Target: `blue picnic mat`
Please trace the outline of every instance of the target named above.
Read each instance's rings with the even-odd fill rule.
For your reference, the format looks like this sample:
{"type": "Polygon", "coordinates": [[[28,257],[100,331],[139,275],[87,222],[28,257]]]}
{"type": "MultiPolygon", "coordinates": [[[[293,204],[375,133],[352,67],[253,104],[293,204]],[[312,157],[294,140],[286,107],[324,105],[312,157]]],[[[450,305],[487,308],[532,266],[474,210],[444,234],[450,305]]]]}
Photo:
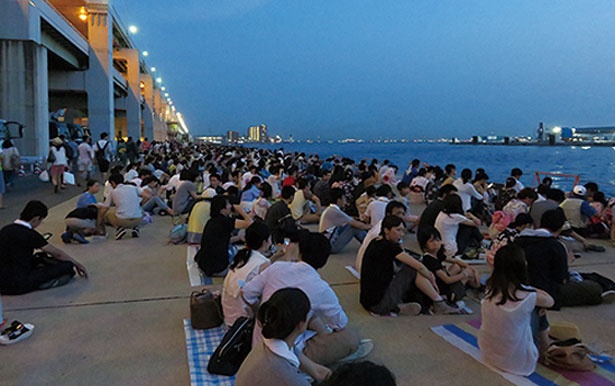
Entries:
{"type": "Polygon", "coordinates": [[[196,330],[191,327],[190,319],[183,319],[186,340],[188,360],[190,371],[191,386],[217,385],[224,386],[234,386],[235,377],[216,375],[210,374],[207,370],[207,366],[211,357],[223,338],[227,328],[224,324],[216,328],[205,330],[196,330]]]}

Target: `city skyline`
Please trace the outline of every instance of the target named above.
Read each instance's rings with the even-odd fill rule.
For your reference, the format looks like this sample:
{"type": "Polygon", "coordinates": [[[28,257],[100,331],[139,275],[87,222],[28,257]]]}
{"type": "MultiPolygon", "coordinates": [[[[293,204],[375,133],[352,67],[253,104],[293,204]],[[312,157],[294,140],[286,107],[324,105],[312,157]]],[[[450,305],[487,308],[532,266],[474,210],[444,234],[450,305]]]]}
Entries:
{"type": "Polygon", "coordinates": [[[615,4],[604,0],[588,3],[565,1],[555,3],[522,1],[511,4],[476,1],[461,4],[452,2],[363,2],[359,5],[343,0],[333,3],[299,1],[290,3],[262,0],[241,0],[233,2],[184,0],[178,7],[171,7],[168,1],[133,2],[116,0],[115,5],[127,25],[136,25],[140,31],[132,37],[142,51],[148,51],[148,65],[156,66],[194,136],[241,131],[255,123],[266,122],[270,131],[283,137],[336,139],[343,138],[376,138],[381,136],[409,138],[468,137],[474,135],[532,135],[541,121],[548,126],[606,126],[615,123],[611,106],[613,83],[611,64],[615,55],[610,37],[610,22],[615,14],[615,4]]]}

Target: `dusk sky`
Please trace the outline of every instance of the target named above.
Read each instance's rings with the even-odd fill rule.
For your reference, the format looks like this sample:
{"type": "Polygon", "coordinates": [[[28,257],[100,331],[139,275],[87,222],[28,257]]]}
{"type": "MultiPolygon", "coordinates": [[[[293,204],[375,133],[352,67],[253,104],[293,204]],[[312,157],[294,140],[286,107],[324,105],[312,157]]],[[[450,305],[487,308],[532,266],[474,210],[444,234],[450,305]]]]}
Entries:
{"type": "Polygon", "coordinates": [[[156,67],[176,106],[182,112],[193,135],[220,134],[232,129],[244,134],[250,125],[266,123],[271,133],[287,137],[332,139],[350,137],[430,138],[458,136],[465,139],[475,134],[532,135],[541,120],[548,126],[615,126],[615,35],[614,31],[615,5],[614,1],[480,1],[336,0],[332,1],[304,0],[114,0],[114,5],[126,27],[133,24],[140,29],[133,38],[139,49],[148,51],[147,65],[156,67]]]}

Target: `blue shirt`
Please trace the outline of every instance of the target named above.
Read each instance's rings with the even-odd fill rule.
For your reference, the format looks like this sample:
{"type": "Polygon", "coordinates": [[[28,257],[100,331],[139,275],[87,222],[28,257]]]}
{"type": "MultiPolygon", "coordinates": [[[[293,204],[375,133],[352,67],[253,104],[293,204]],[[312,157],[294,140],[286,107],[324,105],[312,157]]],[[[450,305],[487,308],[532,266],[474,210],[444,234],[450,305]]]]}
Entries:
{"type": "Polygon", "coordinates": [[[245,201],[249,202],[253,201],[259,197],[260,195],[260,190],[254,185],[248,190],[244,191],[241,195],[241,201],[245,201]]]}
{"type": "Polygon", "coordinates": [[[88,192],[85,192],[79,196],[77,203],[77,208],[84,208],[97,203],[96,197],[92,194],[88,192]]]}

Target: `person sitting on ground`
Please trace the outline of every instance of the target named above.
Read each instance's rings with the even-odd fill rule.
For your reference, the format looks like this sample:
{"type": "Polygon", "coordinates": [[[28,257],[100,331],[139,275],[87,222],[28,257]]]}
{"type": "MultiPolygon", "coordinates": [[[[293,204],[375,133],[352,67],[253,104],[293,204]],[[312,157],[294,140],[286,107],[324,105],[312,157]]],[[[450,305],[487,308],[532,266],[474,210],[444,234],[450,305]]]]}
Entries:
{"type": "Polygon", "coordinates": [[[591,233],[591,237],[600,238],[606,238],[610,236],[611,232],[609,217],[611,212],[608,207],[608,203],[603,192],[597,190],[593,195],[590,205],[596,210],[596,214],[590,218],[590,224],[588,227],[591,233]]]}
{"type": "Polygon", "coordinates": [[[140,232],[139,227],[142,221],[143,213],[140,204],[142,196],[139,190],[136,186],[124,183],[123,175],[119,174],[111,174],[109,178],[109,183],[113,189],[105,199],[104,203],[100,210],[102,211],[101,215],[105,220],[109,224],[116,228],[115,240],[120,240],[126,235],[127,229],[131,229],[131,234],[133,238],[138,238],[140,232]]]}
{"type": "Polygon", "coordinates": [[[450,303],[454,303],[461,300],[465,295],[465,287],[480,288],[480,278],[477,270],[470,266],[465,262],[459,259],[453,258],[447,258],[441,251],[442,243],[440,234],[436,228],[432,227],[424,227],[417,236],[418,243],[423,253],[422,262],[436,277],[436,282],[440,294],[445,296],[450,303]],[[447,267],[444,266],[443,263],[451,264],[447,267]]]}
{"type": "Polygon", "coordinates": [[[180,179],[181,181],[176,188],[176,192],[173,201],[172,209],[175,214],[189,214],[195,204],[203,198],[197,194],[196,181],[200,174],[197,171],[188,169],[188,170],[185,169],[180,172],[180,179]]]}
{"type": "Polygon", "coordinates": [[[388,184],[384,184],[377,188],[376,193],[376,199],[371,201],[368,205],[364,214],[361,220],[369,223],[371,227],[382,221],[385,216],[385,209],[387,205],[394,196],[391,188],[388,184]]]}
{"type": "Polygon", "coordinates": [[[370,225],[354,219],[340,209],[346,206],[346,197],[342,188],[331,188],[331,204],[324,210],[320,219],[319,228],[319,232],[324,234],[329,238],[331,245],[331,253],[335,254],[338,253],[354,238],[361,244],[367,232],[371,228],[370,225]]]}
{"type": "Polygon", "coordinates": [[[404,182],[403,181],[398,183],[396,187],[398,193],[395,199],[401,202],[408,208],[410,207],[410,202],[408,196],[411,192],[410,186],[404,182]]]}
{"type": "Polygon", "coordinates": [[[252,224],[252,220],[243,210],[239,204],[231,205],[228,197],[224,195],[217,195],[211,199],[210,219],[206,224],[201,239],[201,247],[195,256],[195,260],[202,271],[208,276],[224,276],[229,265],[229,261],[234,255],[229,250],[232,233],[235,229],[244,229],[248,227],[252,224]],[[237,219],[231,216],[233,208],[242,219],[237,219]]]}
{"type": "Polygon", "coordinates": [[[361,271],[360,294],[360,303],[368,311],[377,315],[389,315],[393,314],[410,315],[417,315],[423,310],[419,303],[409,301],[414,289],[417,289],[433,301],[433,313],[438,314],[450,314],[461,313],[457,307],[449,306],[438,292],[435,276],[421,263],[403,250],[400,243],[405,232],[405,225],[402,219],[396,216],[388,215],[382,222],[380,237],[372,241],[365,252],[361,271]]]}
{"type": "Polygon", "coordinates": [[[596,211],[585,198],[587,193],[586,187],[579,185],[573,186],[572,195],[564,200],[560,205],[560,206],[564,211],[566,217],[570,224],[572,230],[584,237],[587,237],[592,234],[592,228],[589,227],[589,220],[592,216],[596,215],[596,211]]]}
{"type": "Polygon", "coordinates": [[[545,309],[553,307],[555,301],[547,292],[529,286],[526,260],[522,249],[511,243],[498,250],[495,256],[493,272],[487,282],[486,296],[481,302],[481,312],[482,322],[478,336],[478,343],[482,357],[486,363],[506,372],[524,376],[528,376],[534,372],[540,355],[544,353],[550,342],[549,327],[545,309]]]}
{"type": "Polygon", "coordinates": [[[317,223],[320,219],[322,208],[321,209],[320,199],[314,194],[310,190],[309,180],[302,177],[297,180],[297,189],[291,202],[290,207],[292,213],[293,219],[301,224],[306,224],[317,223]],[[315,212],[311,214],[309,202],[313,203],[315,207],[315,212]]]}
{"type": "Polygon", "coordinates": [[[309,314],[311,307],[310,301],[304,292],[296,288],[282,288],[271,295],[270,299],[261,305],[257,313],[258,324],[262,329],[262,333],[265,339],[254,346],[240,367],[235,379],[235,386],[268,386],[272,384],[272,377],[275,377],[275,384],[281,386],[310,386],[308,379],[301,371],[305,371],[316,380],[325,380],[332,372],[325,367],[306,360],[305,356],[295,345],[295,340],[304,334],[310,321],[309,314]]]}
{"type": "Polygon", "coordinates": [[[61,236],[62,241],[66,244],[70,244],[74,240],[82,244],[87,244],[90,242],[84,237],[92,235],[104,235],[106,234],[103,216],[103,212],[99,209],[103,207],[103,203],[98,203],[95,196],[102,188],[101,184],[95,180],[88,180],[86,184],[87,188],[85,192],[79,196],[77,203],[77,208],[67,214],[65,218],[66,231],[61,236]]]}
{"type": "Polygon", "coordinates": [[[479,200],[483,200],[483,195],[478,192],[475,188],[471,181],[472,179],[472,171],[466,168],[461,171],[461,177],[456,180],[453,184],[457,189],[457,190],[462,202],[462,208],[464,212],[469,212],[472,208],[472,198],[479,200]]]}
{"type": "Polygon", "coordinates": [[[499,190],[497,195],[494,200],[494,207],[496,211],[501,211],[507,203],[515,197],[517,193],[515,189],[516,179],[512,177],[508,177],[505,182],[504,186],[499,190]]]}
{"type": "Polygon", "coordinates": [[[324,170],[320,179],[316,183],[313,188],[313,192],[320,200],[322,206],[329,206],[330,187],[331,171],[329,170],[324,170]]]}
{"type": "Polygon", "coordinates": [[[84,266],[62,250],[48,243],[44,236],[35,230],[43,221],[47,217],[48,209],[45,204],[39,201],[29,201],[22,211],[18,220],[11,224],[7,225],[0,230],[0,293],[7,295],[18,295],[38,290],[42,290],[67,284],[76,273],[87,279],[87,272],[84,266]],[[42,250],[42,254],[33,252],[38,249],[42,250]]]}
{"type": "Polygon", "coordinates": [[[221,300],[225,324],[230,327],[241,316],[250,316],[249,311],[240,295],[242,287],[265,268],[270,261],[274,262],[284,254],[284,248],[278,248],[269,260],[264,254],[268,252],[272,244],[270,231],[266,224],[260,221],[255,221],[246,230],[245,238],[246,240],[246,247],[238,252],[235,256],[227,274],[224,280],[221,300]]]}
{"type": "Polygon", "coordinates": [[[470,213],[464,213],[462,209],[461,198],[456,194],[450,194],[444,200],[444,210],[438,214],[434,226],[440,232],[444,246],[445,255],[450,258],[456,255],[465,255],[468,253],[467,248],[476,247],[482,241],[482,235],[478,228],[482,223],[470,213]]]}
{"type": "Polygon", "coordinates": [[[270,184],[264,181],[261,185],[261,196],[254,201],[252,208],[251,215],[263,221],[266,217],[268,211],[272,205],[271,201],[272,199],[272,188],[270,184]]]}
{"type": "Polygon", "coordinates": [[[154,214],[164,215],[168,214],[173,215],[174,213],[173,209],[168,206],[162,196],[166,190],[164,187],[161,187],[159,180],[151,174],[141,181],[142,194],[144,197],[142,205],[142,210],[154,214]]]}
{"type": "MultiPolygon", "coordinates": [[[[379,236],[381,232],[382,220],[381,220],[371,228],[366,235],[357,253],[355,264],[355,268],[358,273],[362,272],[361,271],[363,258],[366,250],[370,243],[379,236]]],[[[398,217],[404,219],[406,215],[406,206],[402,203],[398,201],[393,200],[388,203],[385,209],[385,216],[393,215],[398,217]]]]}
{"type": "Polygon", "coordinates": [[[506,245],[513,243],[516,237],[524,230],[533,228],[533,218],[528,214],[524,213],[520,213],[513,222],[508,225],[506,229],[499,233],[495,239],[493,240],[490,248],[486,253],[485,259],[490,267],[493,267],[494,257],[497,250],[506,245]]]}
{"type": "Polygon", "coordinates": [[[530,208],[537,198],[537,193],[531,188],[523,188],[520,192],[505,205],[502,210],[508,217],[511,221],[515,220],[518,214],[523,213],[528,213],[530,208]]]}
{"type": "Polygon", "coordinates": [[[369,361],[360,361],[345,364],[337,368],[333,373],[321,386],[372,386],[376,385],[381,386],[396,386],[395,377],[391,371],[383,365],[378,365],[369,361]]]}
{"type": "Polygon", "coordinates": [[[452,184],[448,184],[443,186],[438,190],[438,194],[437,199],[433,200],[423,211],[420,217],[417,231],[420,232],[420,229],[426,226],[434,226],[436,219],[441,211],[443,211],[445,205],[444,201],[448,195],[457,193],[457,188],[452,184]]]}
{"type": "Polygon", "coordinates": [[[442,181],[440,187],[444,186],[448,184],[453,184],[455,180],[456,172],[456,166],[453,164],[447,164],[445,167],[445,176],[444,176],[442,181]]]}
{"type": "Polygon", "coordinates": [[[524,189],[524,186],[520,181],[521,176],[522,178],[523,173],[521,169],[519,168],[513,168],[511,171],[510,177],[512,177],[515,181],[513,188],[516,193],[522,192],[520,191],[524,189]]]}
{"type": "MultiPolygon", "coordinates": [[[[309,332],[303,335],[296,346],[308,358],[319,365],[327,366],[341,360],[357,359],[368,354],[374,346],[370,341],[361,342],[356,331],[348,325],[348,318],[331,286],[316,271],[326,264],[330,251],[326,240],[323,235],[302,230],[288,236],[290,243],[286,246],[284,257],[265,269],[243,287],[243,299],[250,305],[255,305],[260,298],[261,303],[266,301],[281,288],[292,287],[301,289],[310,298],[312,315],[308,328],[309,332]]],[[[256,325],[253,336],[253,347],[262,339],[260,328],[256,325]]]]}
{"type": "Polygon", "coordinates": [[[242,191],[240,199],[241,199],[241,202],[252,203],[258,198],[261,194],[260,186],[262,181],[258,175],[254,175],[245,185],[244,189],[242,191]]]}
{"type": "Polygon", "coordinates": [[[279,242],[284,238],[281,236],[289,227],[293,230],[296,230],[296,223],[292,216],[289,206],[294,196],[295,190],[294,186],[286,186],[282,188],[280,199],[273,204],[269,209],[265,217],[265,222],[272,232],[272,238],[275,243],[279,242]]]}
{"type": "Polygon", "coordinates": [[[367,187],[363,193],[355,200],[355,206],[358,212],[359,218],[363,218],[366,210],[369,204],[375,199],[376,195],[376,187],[372,185],[367,187]]]}
{"type": "Polygon", "coordinates": [[[566,218],[561,209],[553,209],[545,212],[542,217],[540,228],[535,230],[527,229],[520,233],[516,238],[514,244],[518,245],[524,250],[527,261],[529,276],[529,283],[533,286],[549,293],[554,300],[553,309],[558,310],[562,307],[600,304],[603,300],[602,294],[605,292],[599,283],[589,280],[572,280],[568,271],[569,255],[566,246],[557,239],[566,224],[566,218]]]}
{"type": "Polygon", "coordinates": [[[203,191],[202,195],[211,190],[211,192],[207,194],[211,197],[212,197],[218,194],[223,194],[225,190],[221,185],[221,178],[219,174],[215,173],[211,173],[209,176],[209,186],[203,191]]]}

